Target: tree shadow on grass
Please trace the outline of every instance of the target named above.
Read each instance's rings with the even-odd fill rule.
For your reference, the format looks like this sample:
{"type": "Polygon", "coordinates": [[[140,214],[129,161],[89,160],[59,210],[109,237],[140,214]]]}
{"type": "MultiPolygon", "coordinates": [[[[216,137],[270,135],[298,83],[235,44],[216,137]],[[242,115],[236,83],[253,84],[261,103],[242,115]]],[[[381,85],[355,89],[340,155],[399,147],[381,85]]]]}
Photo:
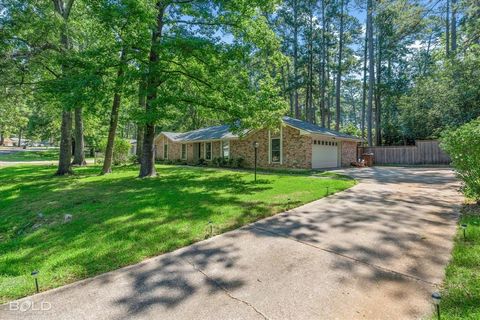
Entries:
{"type": "Polygon", "coordinates": [[[223,172],[170,167],[159,167],[159,178],[139,179],[130,174],[131,168],[118,168],[115,174],[98,178],[98,168],[79,168],[76,175],[71,177],[53,177],[51,167],[38,167],[34,169],[25,167],[11,167],[0,170],[0,179],[10,179],[18,185],[11,188],[6,188],[2,194],[2,211],[7,210],[8,214],[2,218],[3,222],[0,233],[6,235],[0,243],[0,248],[4,256],[0,265],[1,273],[6,277],[18,277],[22,283],[28,283],[29,271],[40,268],[43,276],[44,288],[66,283],[64,279],[79,279],[104,272],[199,241],[209,236],[208,222],[212,220],[216,234],[262,218],[283,207],[286,203],[244,198],[273,188],[269,179],[262,179],[254,183],[245,177],[244,173],[223,172]],[[36,229],[28,229],[19,233],[18,226],[33,219],[37,221],[41,212],[43,225],[36,229]],[[64,224],[63,217],[66,213],[74,215],[71,222],[64,224]]]}

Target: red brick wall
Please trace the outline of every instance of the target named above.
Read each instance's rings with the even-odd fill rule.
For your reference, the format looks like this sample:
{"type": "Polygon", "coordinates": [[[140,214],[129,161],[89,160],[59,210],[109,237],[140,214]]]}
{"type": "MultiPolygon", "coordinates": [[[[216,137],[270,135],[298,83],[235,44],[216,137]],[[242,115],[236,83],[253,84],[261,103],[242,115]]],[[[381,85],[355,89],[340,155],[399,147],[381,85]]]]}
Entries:
{"type": "Polygon", "coordinates": [[[346,141],[342,141],[341,146],[341,163],[342,167],[345,167],[350,166],[351,162],[352,162],[356,161],[357,151],[357,142],[346,141]]]}
{"type": "Polygon", "coordinates": [[[241,139],[231,141],[231,155],[233,158],[244,157],[246,167],[254,167],[254,153],[253,142],[258,142],[259,146],[257,152],[257,166],[263,168],[296,168],[311,169],[311,138],[308,136],[302,136],[298,130],[284,125],[282,134],[283,148],[282,153],[283,159],[282,163],[269,163],[269,149],[268,130],[264,129],[254,132],[241,139]]]}
{"type": "Polygon", "coordinates": [[[174,142],[163,135],[161,135],[155,142],[155,149],[156,159],[159,159],[164,160],[164,144],[167,143],[168,145],[168,159],[171,160],[177,160],[181,158],[181,144],[179,143],[174,142]]]}

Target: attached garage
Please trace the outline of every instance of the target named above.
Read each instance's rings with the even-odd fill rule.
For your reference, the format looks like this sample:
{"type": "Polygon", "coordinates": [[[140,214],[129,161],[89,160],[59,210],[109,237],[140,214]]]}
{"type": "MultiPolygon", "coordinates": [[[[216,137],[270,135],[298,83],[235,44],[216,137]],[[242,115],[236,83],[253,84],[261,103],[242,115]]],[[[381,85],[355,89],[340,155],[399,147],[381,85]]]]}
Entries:
{"type": "Polygon", "coordinates": [[[327,139],[320,139],[313,138],[312,143],[312,169],[334,168],[340,166],[339,147],[339,142],[327,139]]]}

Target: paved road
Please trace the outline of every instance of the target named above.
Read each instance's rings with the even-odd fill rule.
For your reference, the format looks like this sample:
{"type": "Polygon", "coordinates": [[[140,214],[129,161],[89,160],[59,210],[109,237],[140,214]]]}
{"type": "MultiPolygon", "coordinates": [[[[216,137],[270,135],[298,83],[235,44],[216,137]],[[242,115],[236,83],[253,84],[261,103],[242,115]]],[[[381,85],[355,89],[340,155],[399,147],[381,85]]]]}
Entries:
{"type": "Polygon", "coordinates": [[[116,271],[18,301],[20,307],[27,308],[30,302],[38,309],[42,300],[47,311],[0,311],[2,319],[311,319],[416,319],[431,313],[430,295],[442,281],[444,267],[449,260],[458,209],[462,199],[453,173],[447,168],[379,168],[340,170],[359,179],[360,183],[351,189],[208,240],[116,271]]]}
{"type": "Polygon", "coordinates": [[[19,165],[54,165],[58,164],[58,160],[56,161],[45,160],[35,161],[2,161],[2,156],[11,154],[16,153],[26,152],[39,151],[46,151],[50,149],[42,147],[32,147],[25,149],[13,147],[0,147],[0,167],[14,166],[19,165]]]}

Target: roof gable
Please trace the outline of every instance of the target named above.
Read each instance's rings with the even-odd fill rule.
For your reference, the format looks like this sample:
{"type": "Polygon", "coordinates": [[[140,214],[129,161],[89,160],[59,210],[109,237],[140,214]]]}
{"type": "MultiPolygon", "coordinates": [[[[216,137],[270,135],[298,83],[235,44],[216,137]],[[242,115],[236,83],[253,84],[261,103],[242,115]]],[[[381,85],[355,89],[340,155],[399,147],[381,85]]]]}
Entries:
{"type": "Polygon", "coordinates": [[[300,120],[285,116],[282,119],[284,123],[290,126],[295,128],[306,132],[312,134],[318,134],[331,137],[333,138],[346,139],[362,141],[362,139],[351,135],[346,134],[333,130],[321,127],[317,125],[300,120]]]}

